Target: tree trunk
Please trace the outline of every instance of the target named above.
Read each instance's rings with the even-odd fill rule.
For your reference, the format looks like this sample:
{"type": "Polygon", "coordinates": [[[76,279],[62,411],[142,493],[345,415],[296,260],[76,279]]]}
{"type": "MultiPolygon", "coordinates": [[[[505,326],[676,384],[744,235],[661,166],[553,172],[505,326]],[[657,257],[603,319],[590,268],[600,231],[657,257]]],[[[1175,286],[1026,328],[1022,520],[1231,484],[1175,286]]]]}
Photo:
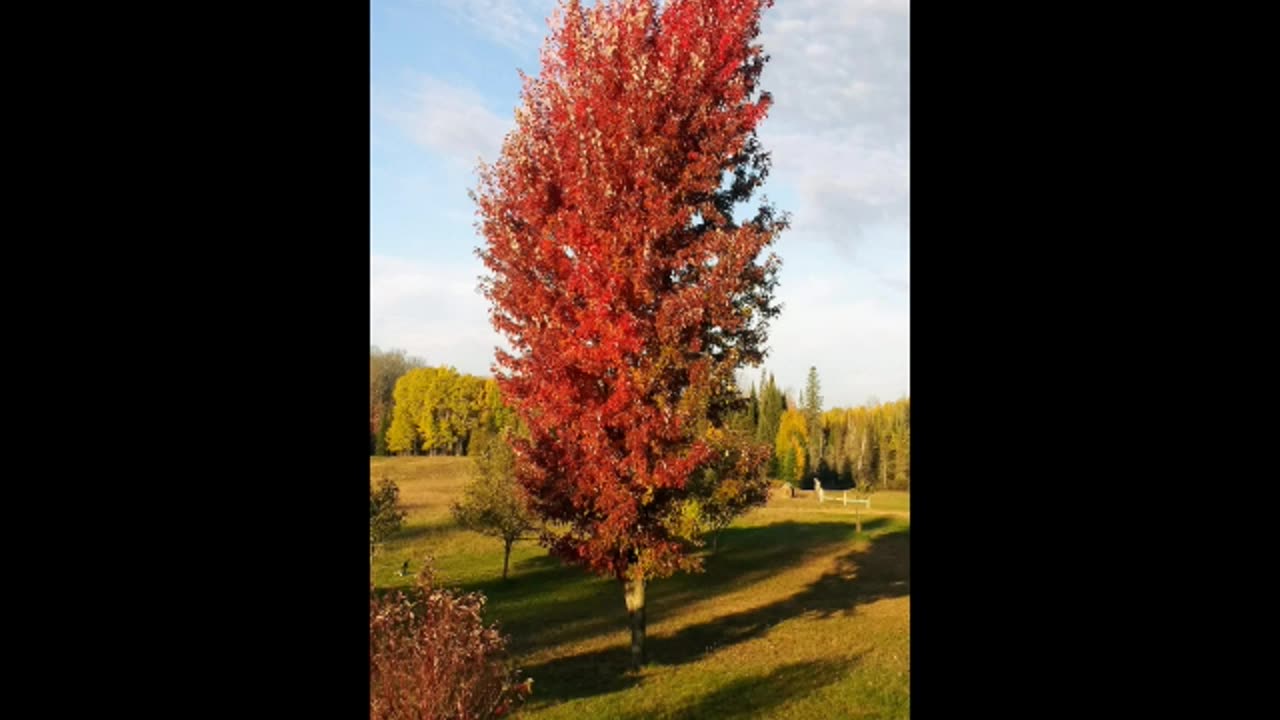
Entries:
{"type": "Polygon", "coordinates": [[[646,662],[644,646],[645,634],[645,613],[644,600],[645,580],[640,574],[624,580],[625,601],[629,617],[631,633],[631,649],[632,669],[639,670],[646,662]]]}
{"type": "Polygon", "coordinates": [[[713,535],[712,552],[715,553],[718,549],[718,545],[719,529],[713,535]]]}
{"type": "Polygon", "coordinates": [[[509,559],[512,545],[512,541],[508,540],[505,543],[504,565],[502,579],[507,580],[508,575],[509,559]]]}

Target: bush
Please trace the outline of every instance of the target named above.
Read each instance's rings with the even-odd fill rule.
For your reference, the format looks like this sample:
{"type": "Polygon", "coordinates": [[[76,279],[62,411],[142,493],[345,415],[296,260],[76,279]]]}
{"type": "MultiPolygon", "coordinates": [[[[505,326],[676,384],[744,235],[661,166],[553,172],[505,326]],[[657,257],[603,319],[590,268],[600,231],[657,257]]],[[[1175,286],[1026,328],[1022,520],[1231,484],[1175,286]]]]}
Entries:
{"type": "Polygon", "coordinates": [[[460,594],[440,588],[430,568],[424,568],[415,588],[381,594],[371,588],[370,635],[370,715],[371,719],[478,720],[505,716],[531,693],[532,680],[518,682],[519,671],[509,667],[505,639],[494,626],[484,627],[480,614],[486,599],[479,593],[460,594]]]}

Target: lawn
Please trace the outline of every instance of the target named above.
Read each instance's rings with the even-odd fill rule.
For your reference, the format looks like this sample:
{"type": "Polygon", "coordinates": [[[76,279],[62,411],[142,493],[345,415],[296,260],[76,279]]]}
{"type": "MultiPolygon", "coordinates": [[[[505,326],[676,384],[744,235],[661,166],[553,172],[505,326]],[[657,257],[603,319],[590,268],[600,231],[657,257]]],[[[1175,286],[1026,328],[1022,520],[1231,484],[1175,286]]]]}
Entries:
{"type": "Polygon", "coordinates": [[[840,491],[828,491],[822,506],[812,493],[775,498],[722,532],[717,552],[706,555],[705,572],[654,581],[647,592],[649,665],[639,674],[627,673],[629,635],[620,584],[562,565],[533,542],[517,543],[512,553],[510,580],[501,581],[502,547],[497,540],[455,527],[447,508],[469,479],[469,458],[371,458],[372,478],[391,477],[401,487],[401,503],[409,513],[404,528],[374,560],[374,579],[379,588],[409,584],[397,572],[406,559],[414,571],[431,555],[443,582],[487,595],[486,617],[509,635],[516,663],[534,680],[534,696],[518,717],[535,718],[902,718],[909,717],[909,495],[898,492],[875,493],[863,515],[863,536],[855,536],[854,507],[840,505],[840,491]]]}

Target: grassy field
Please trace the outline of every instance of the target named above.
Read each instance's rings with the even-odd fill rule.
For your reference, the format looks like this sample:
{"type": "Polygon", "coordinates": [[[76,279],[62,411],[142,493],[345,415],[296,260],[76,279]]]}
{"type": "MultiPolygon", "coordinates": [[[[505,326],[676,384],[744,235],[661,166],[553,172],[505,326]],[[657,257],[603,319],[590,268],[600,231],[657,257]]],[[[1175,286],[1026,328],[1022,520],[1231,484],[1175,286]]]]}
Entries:
{"type": "Polygon", "coordinates": [[[469,458],[371,458],[371,477],[396,480],[408,515],[404,530],[380,552],[374,563],[374,581],[380,588],[409,584],[396,573],[406,559],[415,571],[430,554],[444,583],[486,593],[486,620],[500,623],[519,666],[534,680],[534,694],[520,718],[755,718],[907,718],[909,714],[909,495],[892,492],[874,494],[871,511],[863,511],[863,536],[855,537],[853,506],[842,508],[837,490],[821,506],[813,494],[774,499],[722,532],[717,553],[706,555],[706,572],[655,581],[647,592],[649,666],[639,674],[627,674],[629,637],[620,584],[562,565],[533,542],[517,543],[512,553],[510,579],[503,583],[501,542],[454,526],[447,507],[469,480],[469,458]]]}

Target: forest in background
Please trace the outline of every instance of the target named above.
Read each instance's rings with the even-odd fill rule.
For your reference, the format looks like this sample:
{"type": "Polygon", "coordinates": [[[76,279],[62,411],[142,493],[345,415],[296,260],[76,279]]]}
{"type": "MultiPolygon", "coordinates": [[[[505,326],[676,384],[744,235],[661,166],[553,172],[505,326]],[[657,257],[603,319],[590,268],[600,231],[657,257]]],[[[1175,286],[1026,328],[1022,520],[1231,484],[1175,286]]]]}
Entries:
{"type": "MultiPolygon", "coordinates": [[[[773,374],[766,372],[743,393],[743,407],[727,422],[730,427],[749,433],[772,450],[768,470],[769,476],[801,488],[811,488],[816,476],[829,489],[849,488],[910,490],[910,398],[883,403],[873,401],[859,407],[823,409],[820,379],[815,368],[811,368],[800,397],[790,396],[779,387],[773,374]]],[[[495,380],[462,373],[449,366],[432,367],[400,350],[383,351],[370,347],[370,455],[473,455],[512,421],[515,415],[504,405],[495,380]]]]}

